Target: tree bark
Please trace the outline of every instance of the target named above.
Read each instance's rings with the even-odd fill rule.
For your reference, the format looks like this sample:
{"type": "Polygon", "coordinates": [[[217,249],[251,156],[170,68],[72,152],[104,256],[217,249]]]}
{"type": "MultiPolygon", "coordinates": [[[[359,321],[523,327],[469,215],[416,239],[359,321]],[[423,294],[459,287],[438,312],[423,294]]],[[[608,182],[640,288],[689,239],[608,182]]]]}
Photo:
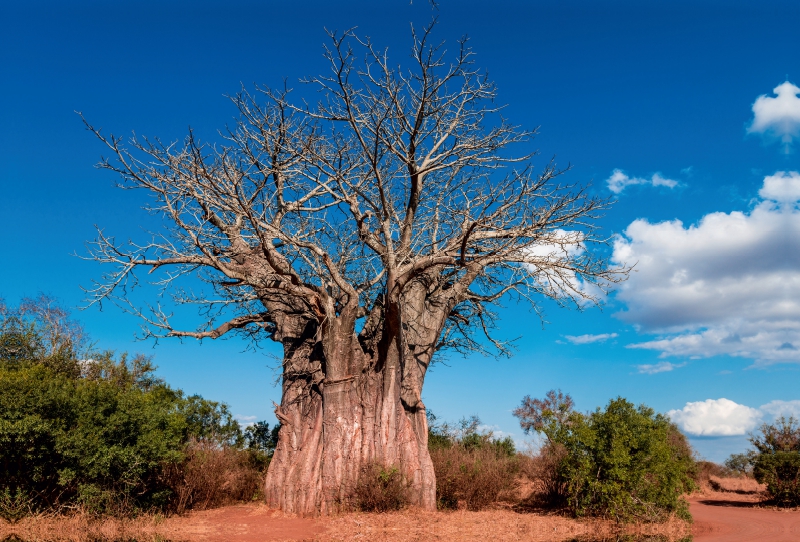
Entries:
{"type": "Polygon", "coordinates": [[[354,331],[355,317],[340,316],[324,326],[312,320],[285,326],[281,337],[284,347],[283,396],[275,412],[281,424],[279,439],[266,479],[266,500],[270,506],[301,515],[324,515],[351,506],[359,476],[365,466],[372,464],[399,469],[408,489],[409,503],[432,510],[436,507],[434,470],[427,446],[428,431],[425,407],[420,398],[424,373],[408,365],[408,349],[403,338],[399,304],[384,312],[374,336],[364,332],[358,337],[354,331]]]}

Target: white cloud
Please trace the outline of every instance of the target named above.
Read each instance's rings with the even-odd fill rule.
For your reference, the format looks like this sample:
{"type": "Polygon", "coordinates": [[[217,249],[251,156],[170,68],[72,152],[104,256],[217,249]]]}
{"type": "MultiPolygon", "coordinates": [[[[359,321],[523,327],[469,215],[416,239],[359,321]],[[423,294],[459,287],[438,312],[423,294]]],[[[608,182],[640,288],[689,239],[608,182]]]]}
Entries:
{"type": "Polygon", "coordinates": [[[555,298],[562,298],[569,294],[573,296],[579,304],[585,304],[604,295],[603,290],[596,285],[582,279],[575,272],[558,265],[551,265],[556,262],[562,262],[579,258],[586,251],[584,243],[585,233],[578,231],[569,231],[561,229],[557,229],[542,234],[536,243],[526,248],[524,256],[526,262],[525,266],[545,293],[555,298]]]}
{"type": "Polygon", "coordinates": [[[724,398],[693,402],[688,402],[681,410],[671,410],[666,413],[684,432],[698,436],[734,436],[743,435],[755,429],[763,422],[772,422],[782,416],[800,418],[800,400],[774,400],[756,409],[724,398]]]}
{"type": "Polygon", "coordinates": [[[800,200],[800,173],[793,171],[788,173],[782,172],[778,172],[774,175],[765,177],[763,185],[759,192],[759,196],[764,199],[774,201],[780,204],[791,206],[800,200]]]}
{"type": "Polygon", "coordinates": [[[692,435],[701,436],[728,436],[743,435],[752,430],[759,424],[762,415],[760,411],[724,398],[693,402],[687,402],[682,410],[671,410],[666,414],[684,431],[692,435]]]}
{"type": "Polygon", "coordinates": [[[568,335],[563,336],[571,343],[578,345],[584,344],[588,344],[598,342],[604,342],[609,339],[612,339],[618,337],[617,333],[608,333],[604,334],[594,334],[596,335],[588,334],[576,336],[568,335]]]}
{"type": "Polygon", "coordinates": [[[754,118],[748,130],[751,133],[759,133],[771,137],[776,137],[783,143],[785,151],[789,152],[792,141],[800,135],[800,99],[797,95],[800,91],[798,87],[786,81],[772,90],[777,97],[770,97],[766,95],[762,95],[757,98],[752,107],[754,118]]]}
{"type": "Polygon", "coordinates": [[[784,400],[774,400],[760,407],[761,411],[769,415],[774,419],[782,417],[788,417],[792,416],[800,420],[800,400],[782,401],[784,400]]]}
{"type": "Polygon", "coordinates": [[[664,372],[668,372],[686,365],[686,363],[675,364],[666,361],[662,361],[655,364],[644,364],[636,366],[640,374],[655,374],[664,372]]]}
{"type": "Polygon", "coordinates": [[[254,415],[242,415],[238,414],[234,416],[234,417],[242,428],[246,428],[254,425],[258,417],[254,415]]]}
{"type": "Polygon", "coordinates": [[[608,187],[613,193],[618,194],[622,192],[627,186],[638,185],[665,186],[669,188],[673,188],[677,186],[678,182],[674,180],[665,178],[658,173],[653,174],[650,179],[635,177],[630,177],[619,169],[615,169],[610,177],[606,181],[608,187]]]}
{"type": "Polygon", "coordinates": [[[704,216],[698,224],[686,227],[678,220],[652,224],[645,220],[635,220],[614,243],[613,262],[637,265],[630,279],[620,286],[618,297],[628,309],[616,315],[648,332],[661,333],[660,338],[628,346],[659,351],[665,356],[706,357],[723,354],[753,359],[757,366],[783,362],[800,363],[800,269],[800,174],[779,172],[766,178],[759,194],[762,199],[750,212],[712,213],[704,216]]]}

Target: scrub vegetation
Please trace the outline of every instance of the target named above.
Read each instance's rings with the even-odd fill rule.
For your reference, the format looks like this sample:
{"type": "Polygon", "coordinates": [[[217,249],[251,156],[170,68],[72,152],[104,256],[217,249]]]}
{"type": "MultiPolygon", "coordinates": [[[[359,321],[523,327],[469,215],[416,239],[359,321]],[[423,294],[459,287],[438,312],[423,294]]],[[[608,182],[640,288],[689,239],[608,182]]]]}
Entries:
{"type": "MultiPolygon", "coordinates": [[[[123,517],[151,513],[179,513],[265,499],[263,484],[281,430],[262,421],[243,430],[225,405],[174,389],[155,375],[155,367],[149,357],[96,351],[81,327],[50,298],[24,299],[18,307],[0,307],[0,515],[9,522],[42,511],[123,517]]],[[[587,414],[574,411],[570,396],[550,391],[544,400],[526,398],[515,412],[524,430],[542,433],[545,443],[535,452],[518,452],[512,439],[485,430],[476,416],[453,423],[442,422],[427,412],[427,444],[436,477],[436,502],[438,510],[462,510],[554,508],[576,516],[595,516],[619,522],[649,522],[688,517],[683,495],[692,490],[696,466],[685,438],[667,419],[644,406],[635,406],[620,397],[603,408],[587,414]]],[[[414,504],[410,483],[398,466],[374,463],[365,465],[338,505],[340,511],[393,512],[414,504]]]]}
{"type": "Polygon", "coordinates": [[[41,297],[24,301],[13,309],[0,303],[0,516],[10,521],[41,510],[80,510],[91,514],[130,515],[146,511],[180,511],[257,498],[274,443],[274,435],[264,423],[242,431],[225,404],[210,401],[196,395],[188,396],[157,378],[150,358],[94,350],[82,328],[50,298],[41,297]]]}
{"type": "Polygon", "coordinates": [[[685,437],[669,419],[644,405],[636,406],[621,397],[611,400],[605,408],[586,413],[574,411],[572,398],[560,392],[550,391],[544,399],[523,398],[522,405],[513,412],[526,432],[534,431],[544,436],[546,441],[541,453],[544,464],[545,491],[541,496],[545,503],[564,507],[577,516],[598,516],[623,521],[663,521],[672,514],[689,520],[688,506],[683,496],[695,489],[695,463],[691,449],[685,437]]]}
{"type": "Polygon", "coordinates": [[[780,506],[800,506],[800,427],[797,420],[792,417],[782,417],[773,424],[763,424],[760,429],[760,435],[753,435],[750,440],[755,448],[749,455],[753,475],[758,482],[764,484],[769,498],[776,504],[780,506]]]}

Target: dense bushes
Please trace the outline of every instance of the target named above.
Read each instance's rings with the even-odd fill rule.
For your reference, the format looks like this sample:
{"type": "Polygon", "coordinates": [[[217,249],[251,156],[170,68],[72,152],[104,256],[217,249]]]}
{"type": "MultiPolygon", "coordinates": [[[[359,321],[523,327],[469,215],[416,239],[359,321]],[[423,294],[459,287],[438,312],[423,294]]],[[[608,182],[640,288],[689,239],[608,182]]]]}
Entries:
{"type": "Polygon", "coordinates": [[[519,467],[519,463],[513,441],[508,437],[501,439],[494,438],[492,432],[479,432],[480,421],[475,417],[461,421],[455,428],[445,424],[437,424],[432,414],[429,418],[429,448],[436,476],[437,492],[437,501],[439,508],[455,508],[461,506],[470,510],[480,510],[496,502],[503,494],[514,488],[519,467]]]}
{"type": "Polygon", "coordinates": [[[554,503],[566,505],[575,515],[591,515],[607,517],[622,521],[658,521],[673,513],[688,518],[688,508],[681,496],[693,488],[692,474],[693,466],[691,451],[685,438],[668,419],[643,405],[638,407],[621,398],[610,401],[606,408],[583,414],[573,411],[571,397],[551,391],[543,401],[526,397],[515,413],[526,431],[534,430],[545,435],[547,441],[544,451],[548,456],[553,469],[549,476],[550,497],[554,503]]]}
{"type": "Polygon", "coordinates": [[[763,424],[760,430],[761,436],[751,436],[751,442],[757,450],[751,455],[751,460],[754,476],[759,483],[765,484],[770,498],[777,504],[784,506],[795,506],[800,505],[800,427],[795,419],[782,417],[773,424],[763,424]]]}
{"type": "Polygon", "coordinates": [[[149,509],[167,510],[219,501],[224,494],[249,499],[257,489],[257,480],[267,463],[269,452],[248,432],[251,448],[242,451],[246,438],[225,405],[194,396],[186,397],[154,376],[154,367],[148,358],[93,352],[85,346],[85,334],[50,300],[44,298],[24,302],[19,309],[0,309],[0,514],[11,520],[35,510],[80,508],[91,513],[120,515],[149,509]],[[211,462],[221,480],[209,480],[211,462]]]}

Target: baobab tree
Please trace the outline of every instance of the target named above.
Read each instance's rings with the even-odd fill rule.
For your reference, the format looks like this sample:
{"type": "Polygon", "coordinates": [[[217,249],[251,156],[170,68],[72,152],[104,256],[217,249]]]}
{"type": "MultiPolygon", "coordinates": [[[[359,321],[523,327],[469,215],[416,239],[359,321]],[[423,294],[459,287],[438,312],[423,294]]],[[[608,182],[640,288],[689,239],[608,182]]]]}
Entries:
{"type": "Polygon", "coordinates": [[[325,50],[331,73],[301,81],[317,87],[323,97],[317,105],[295,100],[289,88],[259,88],[231,97],[240,117],[221,134],[221,145],[201,144],[191,132],[183,143],[163,144],[157,140],[108,137],[86,124],[113,152],[98,165],[121,175],[121,187],[143,189],[153,198],[149,210],[165,217],[170,226],[143,244],[120,243],[100,230],[90,249],[91,257],[111,268],[89,291],[92,301],[115,300],[142,318],[147,336],[206,339],[235,333],[282,342],[282,400],[274,411],[281,424],[278,444],[266,478],[267,504],[300,514],[325,514],[346,501],[363,467],[376,463],[399,468],[409,486],[411,502],[428,509],[435,509],[435,477],[427,446],[426,410],[421,398],[425,376],[435,354],[441,350],[507,352],[508,345],[494,336],[494,305],[505,298],[517,298],[538,311],[537,299],[545,297],[563,304],[596,302],[606,288],[626,275],[589,251],[587,246],[601,241],[594,222],[609,202],[588,196],[583,188],[559,182],[560,171],[552,161],[536,172],[530,162],[535,153],[512,154],[512,147],[528,145],[535,133],[506,122],[495,102],[496,88],[473,64],[473,53],[463,39],[451,59],[441,45],[430,45],[432,25],[413,37],[411,66],[393,67],[385,52],[350,32],[332,34],[325,50]],[[180,330],[158,302],[141,310],[125,294],[140,270],[147,270],[173,303],[200,306],[200,326],[180,330]],[[179,277],[197,276],[207,284],[205,293],[181,289],[179,277]]]}

